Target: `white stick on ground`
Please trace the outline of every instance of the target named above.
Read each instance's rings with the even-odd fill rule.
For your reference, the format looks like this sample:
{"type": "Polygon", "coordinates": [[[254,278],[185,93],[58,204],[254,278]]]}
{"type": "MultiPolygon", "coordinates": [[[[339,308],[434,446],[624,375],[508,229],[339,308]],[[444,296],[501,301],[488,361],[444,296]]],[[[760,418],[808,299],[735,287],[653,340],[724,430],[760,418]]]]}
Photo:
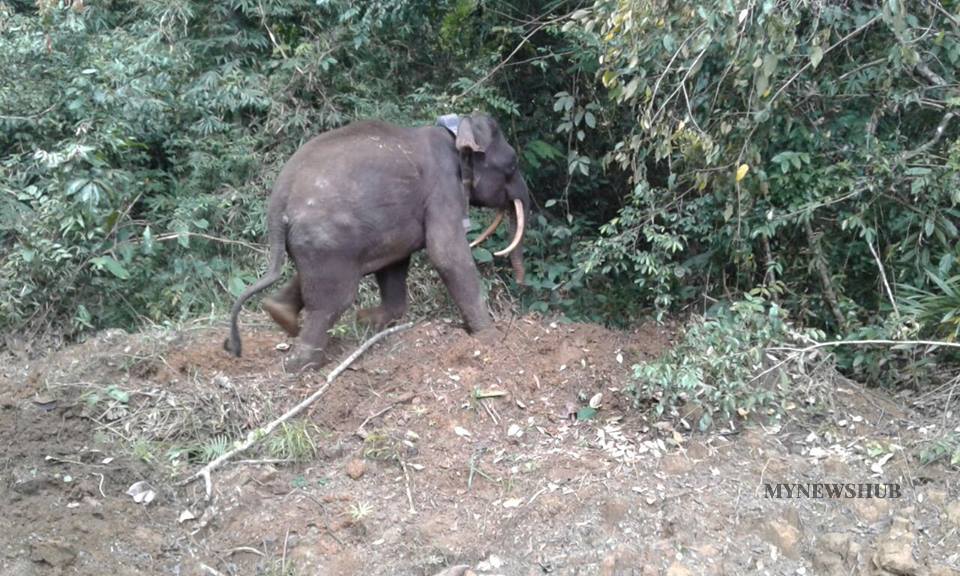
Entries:
{"type": "Polygon", "coordinates": [[[381,331],[366,341],[326,376],[325,383],[312,394],[286,413],[265,426],[249,432],[245,441],[235,448],[213,460],[197,472],[178,484],[183,486],[199,478],[204,479],[207,500],[211,498],[212,490],[211,472],[225,462],[248,449],[267,436],[274,430],[301,412],[322,396],[333,381],[344,371],[361,355],[374,344],[389,335],[411,328],[415,324],[411,322],[397,326],[381,331]]]}

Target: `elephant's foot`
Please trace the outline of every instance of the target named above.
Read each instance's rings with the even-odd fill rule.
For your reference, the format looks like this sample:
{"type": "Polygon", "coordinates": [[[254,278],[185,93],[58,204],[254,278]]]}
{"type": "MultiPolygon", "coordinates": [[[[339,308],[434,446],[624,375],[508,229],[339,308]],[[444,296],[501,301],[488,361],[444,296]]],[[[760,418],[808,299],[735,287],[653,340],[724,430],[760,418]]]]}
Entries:
{"type": "Polygon", "coordinates": [[[471,330],[470,333],[471,337],[487,346],[495,346],[503,342],[504,336],[494,324],[491,323],[486,326],[478,330],[471,330]]]}
{"type": "Polygon", "coordinates": [[[295,337],[299,334],[300,330],[298,314],[298,310],[294,306],[279,302],[271,298],[268,298],[263,301],[262,307],[277,324],[290,336],[295,337]]]}
{"type": "Polygon", "coordinates": [[[309,349],[300,346],[295,353],[285,358],[283,364],[284,370],[288,373],[298,373],[307,370],[314,370],[323,366],[329,360],[323,350],[309,349]]]}
{"type": "Polygon", "coordinates": [[[392,323],[397,320],[403,315],[403,311],[392,311],[381,306],[361,309],[357,313],[357,320],[358,322],[372,327],[377,330],[382,330],[392,323]]]}

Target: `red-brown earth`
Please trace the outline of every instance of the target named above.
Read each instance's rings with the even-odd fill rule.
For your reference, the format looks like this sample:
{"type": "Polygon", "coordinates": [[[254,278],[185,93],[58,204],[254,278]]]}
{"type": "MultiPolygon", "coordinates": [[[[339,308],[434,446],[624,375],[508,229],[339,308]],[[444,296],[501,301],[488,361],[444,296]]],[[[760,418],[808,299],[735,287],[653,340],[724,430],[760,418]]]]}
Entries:
{"type": "MultiPolygon", "coordinates": [[[[475,340],[450,321],[425,322],[377,344],[331,385],[325,395],[296,420],[315,448],[315,454],[298,462],[284,461],[282,450],[255,449],[212,473],[213,498],[206,500],[202,481],[179,487],[176,482],[196,470],[204,445],[211,454],[277,417],[322,385],[325,371],[292,377],[279,368],[286,339],[273,328],[247,329],[244,358],[231,358],[222,349],[222,327],[130,335],[114,330],[36,361],[5,357],[0,375],[0,576],[60,574],[229,574],[432,575],[459,564],[483,575],[598,574],[783,574],[960,574],[960,478],[940,465],[921,467],[904,447],[926,441],[936,426],[886,395],[838,379],[818,409],[798,407],[776,422],[753,421],[705,434],[691,432],[677,419],[654,419],[648,401],[635,406],[624,390],[633,383],[631,365],[654,358],[671,345],[671,331],[651,323],[623,333],[596,326],[519,318],[499,325],[503,338],[495,342],[475,340]],[[898,482],[901,499],[766,499],[764,482],[898,482]],[[156,496],[147,504],[135,502],[127,489],[143,480],[156,496]],[[575,414],[598,394],[596,417],[580,422],[575,414]]],[[[345,338],[333,348],[343,358],[356,346],[357,338],[345,338]]]]}

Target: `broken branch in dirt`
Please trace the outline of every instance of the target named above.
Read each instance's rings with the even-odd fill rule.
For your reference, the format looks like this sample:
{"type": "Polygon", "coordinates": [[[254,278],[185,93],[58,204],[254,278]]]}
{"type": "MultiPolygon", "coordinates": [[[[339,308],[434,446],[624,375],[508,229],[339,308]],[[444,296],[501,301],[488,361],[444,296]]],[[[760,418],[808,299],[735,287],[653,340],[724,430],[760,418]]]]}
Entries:
{"type": "Polygon", "coordinates": [[[415,393],[409,392],[402,395],[381,410],[367,417],[356,430],[356,435],[365,440],[368,435],[364,428],[370,421],[379,417],[385,414],[396,406],[411,400],[415,397],[415,393]]]}
{"type": "Polygon", "coordinates": [[[415,324],[411,322],[397,326],[381,331],[366,341],[327,375],[325,382],[320,388],[292,409],[263,427],[259,428],[248,433],[246,440],[240,445],[210,462],[200,470],[176,485],[184,486],[199,478],[203,478],[205,483],[206,499],[210,499],[212,492],[212,483],[210,474],[215,469],[238,454],[242,453],[267,436],[275,429],[301,412],[322,396],[333,381],[344,371],[361,355],[374,344],[387,336],[410,328],[415,324]]]}

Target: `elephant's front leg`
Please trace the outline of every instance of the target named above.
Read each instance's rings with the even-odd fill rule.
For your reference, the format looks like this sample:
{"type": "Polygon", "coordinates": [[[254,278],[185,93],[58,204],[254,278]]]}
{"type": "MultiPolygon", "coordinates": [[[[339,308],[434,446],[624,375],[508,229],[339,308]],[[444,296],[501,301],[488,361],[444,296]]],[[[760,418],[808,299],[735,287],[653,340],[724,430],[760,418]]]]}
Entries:
{"type": "Polygon", "coordinates": [[[301,293],[300,276],[298,272],[291,279],[275,296],[266,298],[263,302],[262,307],[279,326],[290,336],[295,337],[300,333],[299,315],[304,305],[301,293]]]}
{"type": "Polygon", "coordinates": [[[492,326],[492,321],[482,298],[478,273],[459,217],[455,215],[450,217],[427,220],[427,249],[429,257],[436,267],[465,320],[468,330],[473,333],[480,332],[492,326]]]}
{"type": "Polygon", "coordinates": [[[409,257],[385,267],[375,273],[381,297],[381,303],[378,307],[360,310],[357,315],[358,320],[370,324],[379,330],[385,327],[402,316],[407,310],[407,295],[406,282],[410,259],[409,257]]]}
{"type": "Polygon", "coordinates": [[[318,262],[309,262],[307,266],[297,266],[300,271],[301,293],[304,305],[304,320],[296,352],[284,364],[287,371],[300,371],[306,368],[317,368],[323,365],[327,360],[324,352],[329,340],[329,331],[355,298],[360,279],[359,268],[355,262],[322,260],[318,262]]]}

